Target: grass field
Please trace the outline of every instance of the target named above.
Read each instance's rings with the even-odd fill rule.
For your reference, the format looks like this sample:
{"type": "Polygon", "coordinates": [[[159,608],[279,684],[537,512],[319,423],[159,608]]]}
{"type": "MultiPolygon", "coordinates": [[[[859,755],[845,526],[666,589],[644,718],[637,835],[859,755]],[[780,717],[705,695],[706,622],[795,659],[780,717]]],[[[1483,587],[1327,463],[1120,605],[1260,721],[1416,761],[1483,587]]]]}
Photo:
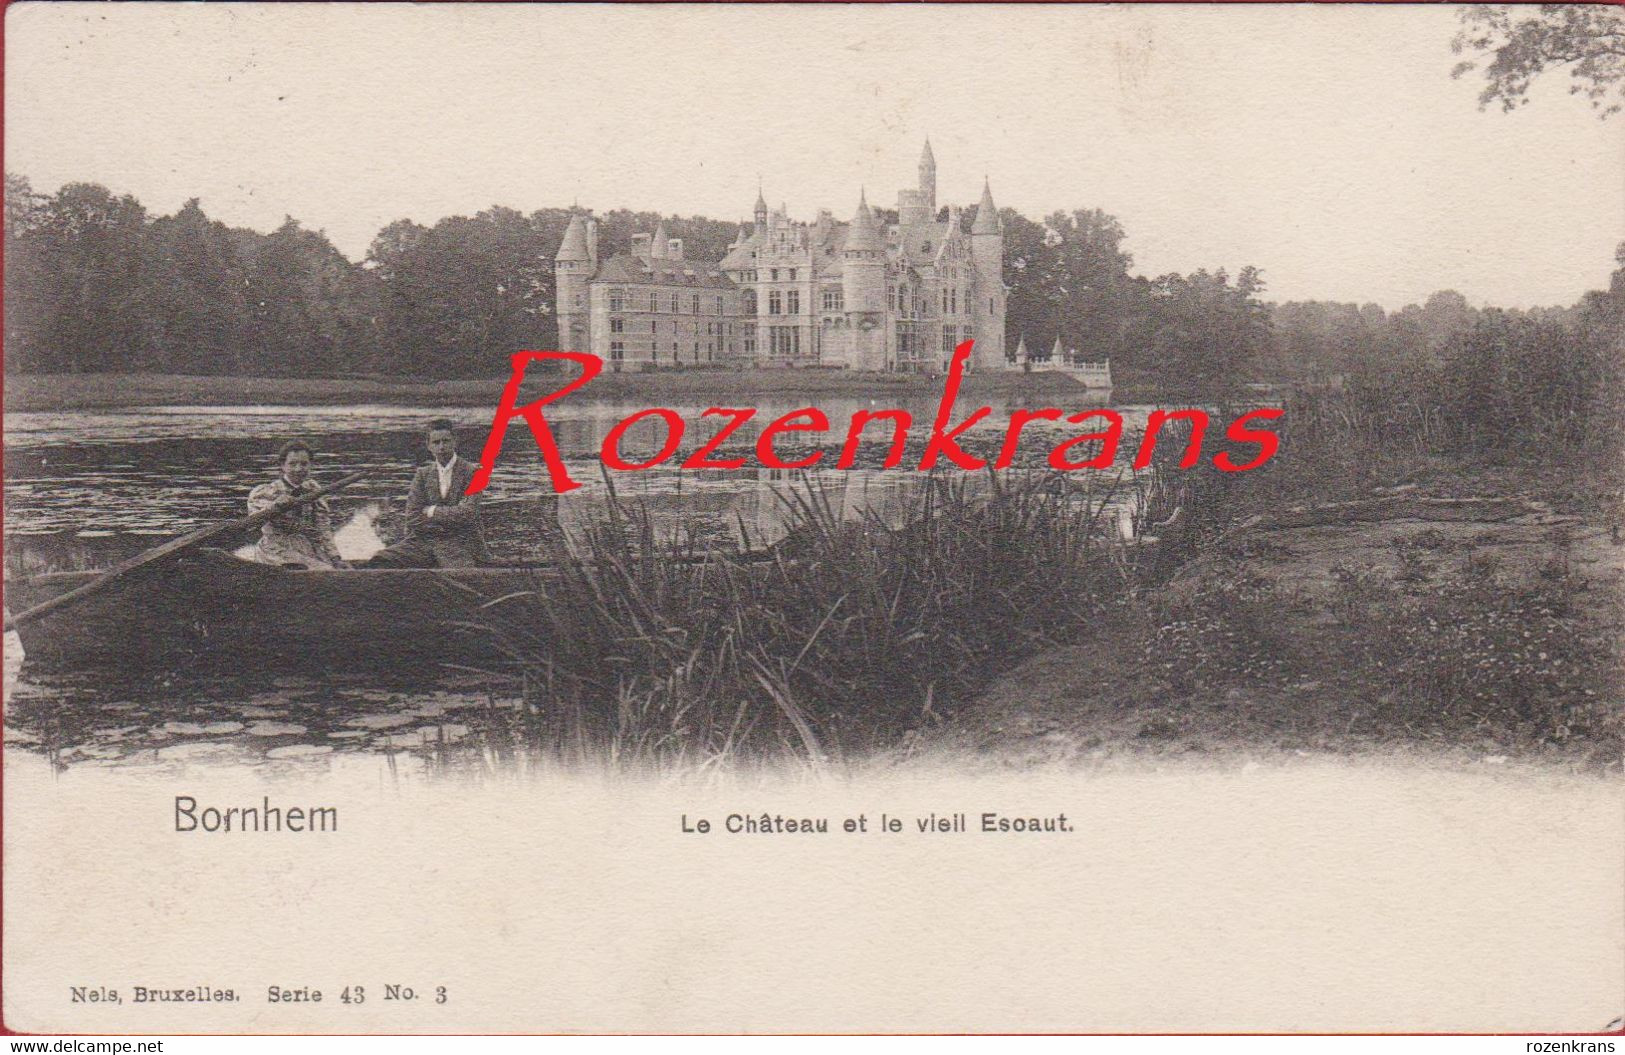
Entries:
{"type": "MultiPolygon", "coordinates": [[[[371,404],[447,406],[495,406],[505,379],[399,380],[384,377],[286,378],[152,374],[47,374],[4,377],[4,408],[9,412],[132,408],[146,406],[211,405],[330,405],[371,404]]],[[[877,374],[829,370],[714,371],[602,374],[577,394],[576,398],[630,399],[659,397],[702,400],[720,397],[769,396],[804,393],[862,396],[931,394],[940,391],[942,379],[911,375],[877,374]]],[[[1080,395],[1086,389],[1072,378],[1052,373],[1028,374],[969,374],[963,388],[964,393],[1009,396],[1052,394],[1080,395]]]]}

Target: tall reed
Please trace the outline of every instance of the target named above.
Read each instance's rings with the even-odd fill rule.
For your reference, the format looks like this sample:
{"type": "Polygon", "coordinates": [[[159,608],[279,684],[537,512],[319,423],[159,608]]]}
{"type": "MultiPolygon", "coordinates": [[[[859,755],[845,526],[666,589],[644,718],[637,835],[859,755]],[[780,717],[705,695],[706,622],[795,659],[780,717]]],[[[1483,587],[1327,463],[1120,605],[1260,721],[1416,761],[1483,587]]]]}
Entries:
{"type": "Polygon", "coordinates": [[[791,508],[792,531],[784,543],[753,557],[700,552],[681,538],[659,538],[647,513],[612,497],[608,514],[586,532],[579,559],[535,578],[531,588],[491,603],[485,613],[505,648],[526,672],[528,700],[540,735],[553,745],[602,757],[693,764],[788,753],[814,762],[898,743],[906,733],[941,720],[976,687],[1046,643],[1065,639],[1126,590],[1117,543],[1101,515],[1111,493],[1097,496],[1054,474],[925,479],[903,526],[890,526],[871,516],[845,521],[822,488],[800,483],[780,495],[791,508]]]}

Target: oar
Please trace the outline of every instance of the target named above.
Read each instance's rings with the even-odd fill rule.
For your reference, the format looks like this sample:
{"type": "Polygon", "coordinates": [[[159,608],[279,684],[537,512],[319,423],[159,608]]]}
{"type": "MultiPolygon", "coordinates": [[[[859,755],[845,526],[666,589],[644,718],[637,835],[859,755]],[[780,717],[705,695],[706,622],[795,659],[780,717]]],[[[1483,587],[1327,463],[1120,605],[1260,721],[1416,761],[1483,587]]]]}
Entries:
{"type": "Polygon", "coordinates": [[[245,530],[258,526],[289,510],[334,492],[377,471],[366,470],[349,475],[313,491],[285,499],[266,509],[239,519],[201,528],[130,558],[112,567],[91,581],[5,619],[4,630],[8,631],[97,592],[114,582],[141,568],[147,567],[227,532],[245,530]]]}

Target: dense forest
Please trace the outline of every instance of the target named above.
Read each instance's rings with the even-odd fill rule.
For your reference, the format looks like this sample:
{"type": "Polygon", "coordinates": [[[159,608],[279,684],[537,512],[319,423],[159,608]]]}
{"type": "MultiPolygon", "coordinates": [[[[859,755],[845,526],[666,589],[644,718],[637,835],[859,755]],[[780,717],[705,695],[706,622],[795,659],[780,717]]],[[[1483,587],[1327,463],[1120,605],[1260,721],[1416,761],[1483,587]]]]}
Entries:
{"type": "MultiPolygon", "coordinates": [[[[352,264],[322,235],[290,218],[268,235],[211,221],[195,198],[171,216],[154,216],[135,198],[89,183],[69,183],[52,195],[36,193],[24,176],[7,175],[5,191],[5,369],[18,373],[119,372],[301,376],[364,374],[423,377],[497,376],[512,350],[555,346],[553,258],[571,213],[562,207],[525,214],[502,206],[425,225],[401,219],[380,230],[363,261],[352,264]]],[[[1222,395],[1244,381],[1304,381],[1450,369],[1462,393],[1495,390],[1509,403],[1513,377],[1575,393],[1617,378],[1620,285],[1569,307],[1528,311],[1475,310],[1458,292],[1443,291],[1391,314],[1374,304],[1316,302],[1266,303],[1263,275],[1254,267],[1146,277],[1134,274],[1122,224],[1100,209],[1057,212],[1037,221],[1006,208],[1005,282],[1009,289],[1008,341],[1042,355],[1057,339],[1090,359],[1112,358],[1118,378],[1164,390],[1222,395]]],[[[602,247],[614,253],[662,219],[696,259],[719,259],[739,230],[734,222],[616,210],[600,215],[602,247]]]]}

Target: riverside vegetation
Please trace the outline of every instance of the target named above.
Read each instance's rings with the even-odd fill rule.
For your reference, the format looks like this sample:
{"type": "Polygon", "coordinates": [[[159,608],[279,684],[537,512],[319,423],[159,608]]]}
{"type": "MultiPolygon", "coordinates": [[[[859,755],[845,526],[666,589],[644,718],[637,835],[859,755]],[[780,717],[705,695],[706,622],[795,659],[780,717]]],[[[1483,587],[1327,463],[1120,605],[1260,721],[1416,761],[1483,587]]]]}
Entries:
{"type": "Polygon", "coordinates": [[[1456,339],[1435,362],[1359,376],[1339,391],[1301,387],[1288,398],[1279,457],[1257,473],[1155,472],[1147,479],[1074,478],[1038,471],[930,476],[906,525],[840,521],[815,489],[787,489],[798,526],[768,562],[705,554],[655,537],[648,517],[617,503],[589,537],[589,563],[569,564],[561,581],[498,604],[491,620],[527,671],[527,703],[514,732],[551,750],[614,761],[709,766],[766,756],[823,760],[932,748],[968,749],[1013,761],[1267,750],[1352,752],[1424,748],[1478,760],[1548,759],[1589,768],[1618,765],[1624,732],[1621,510],[1623,268],[1609,292],[1592,297],[1579,326],[1493,315],[1456,339]],[[1141,541],[1126,544],[1103,529],[1102,509],[1114,486],[1141,488],[1141,541]]]}

